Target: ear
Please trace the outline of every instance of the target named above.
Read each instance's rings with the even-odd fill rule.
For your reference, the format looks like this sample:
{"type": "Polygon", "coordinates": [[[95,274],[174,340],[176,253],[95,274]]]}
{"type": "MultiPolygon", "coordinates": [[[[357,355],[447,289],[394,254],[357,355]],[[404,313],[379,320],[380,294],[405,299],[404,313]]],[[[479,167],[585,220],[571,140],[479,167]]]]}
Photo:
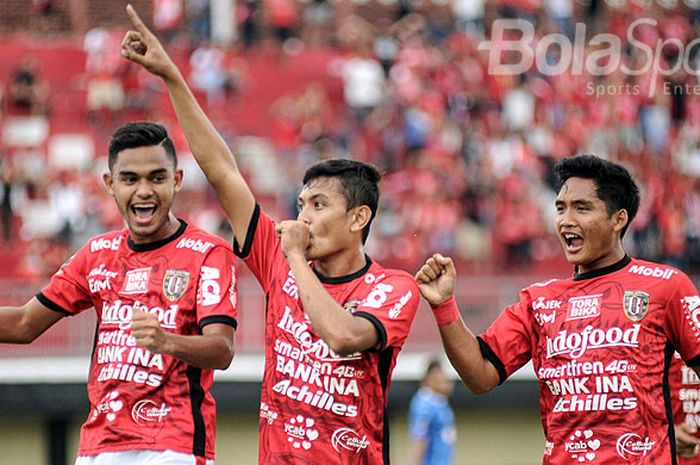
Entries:
{"type": "Polygon", "coordinates": [[[175,180],[174,191],[177,192],[181,189],[184,176],[184,172],[182,169],[178,169],[175,171],[174,180],[175,180]]]}
{"type": "Polygon", "coordinates": [[[369,222],[371,218],[371,209],[366,205],[361,205],[353,209],[352,217],[351,230],[353,232],[361,232],[366,227],[369,222]]]}
{"type": "Polygon", "coordinates": [[[114,195],[113,188],[113,180],[112,176],[110,172],[107,172],[103,173],[103,181],[105,185],[107,191],[109,195],[113,196],[114,195]]]}
{"type": "Polygon", "coordinates": [[[617,211],[617,212],[613,214],[614,228],[614,232],[619,232],[627,225],[629,220],[627,211],[626,209],[622,209],[617,211]]]}

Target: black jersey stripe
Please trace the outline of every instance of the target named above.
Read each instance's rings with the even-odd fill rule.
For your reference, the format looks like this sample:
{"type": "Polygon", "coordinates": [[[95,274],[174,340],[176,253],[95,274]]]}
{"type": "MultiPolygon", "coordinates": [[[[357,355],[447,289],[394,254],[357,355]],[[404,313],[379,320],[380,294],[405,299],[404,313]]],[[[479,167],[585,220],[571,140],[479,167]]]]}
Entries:
{"type": "Polygon", "coordinates": [[[507,378],[507,373],[504,365],[500,359],[495,353],[492,349],[481,337],[477,337],[477,338],[482,356],[492,363],[497,370],[499,377],[499,385],[503,383],[507,378]]]}
{"type": "Polygon", "coordinates": [[[667,342],[664,353],[663,388],[662,386],[666,418],[668,423],[668,432],[671,456],[672,458],[672,465],[677,465],[675,431],[673,417],[673,411],[670,390],[669,373],[675,351],[675,349],[671,343],[667,342]]]}
{"type": "Polygon", "coordinates": [[[40,303],[51,310],[62,314],[66,316],[72,316],[72,314],[48,298],[41,292],[35,296],[40,303]]]}
{"type": "Polygon", "coordinates": [[[204,398],[204,391],[201,385],[201,369],[192,366],[188,366],[186,373],[189,385],[189,391],[193,422],[194,429],[193,434],[193,438],[192,451],[195,456],[205,456],[206,442],[206,431],[201,408],[204,398]]]}
{"type": "Polygon", "coordinates": [[[229,316],[223,315],[215,315],[202,318],[199,323],[200,329],[210,324],[216,323],[225,324],[231,326],[235,329],[237,329],[237,320],[229,316]]]}
{"type": "Polygon", "coordinates": [[[390,465],[390,451],[389,428],[389,422],[386,404],[388,397],[387,393],[389,384],[389,378],[391,365],[395,349],[391,347],[384,350],[379,353],[379,354],[377,367],[382,389],[383,427],[382,447],[383,465],[390,465]]]}
{"type": "Polygon", "coordinates": [[[260,214],[260,205],[256,203],[245,237],[242,249],[239,246],[238,241],[234,234],[233,249],[235,255],[242,259],[247,258],[250,253],[255,232],[256,232],[260,214]]]}
{"type": "Polygon", "coordinates": [[[377,347],[379,350],[383,350],[385,348],[387,341],[387,333],[385,328],[382,322],[374,315],[367,312],[359,311],[353,314],[353,316],[365,318],[373,324],[377,330],[379,334],[379,341],[377,347]]]}

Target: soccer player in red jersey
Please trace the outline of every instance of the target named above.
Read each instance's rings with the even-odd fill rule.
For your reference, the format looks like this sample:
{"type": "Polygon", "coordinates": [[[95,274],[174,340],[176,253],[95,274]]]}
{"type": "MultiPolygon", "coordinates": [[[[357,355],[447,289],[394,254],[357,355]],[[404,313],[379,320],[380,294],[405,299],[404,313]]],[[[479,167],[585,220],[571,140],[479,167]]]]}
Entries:
{"type": "Polygon", "coordinates": [[[127,33],[122,44],[122,55],[161,77],[167,86],[179,121],[196,159],[216,191],[233,229],[235,240],[234,250],[246,263],[258,280],[266,296],[265,330],[266,356],[261,398],[259,463],[266,465],[377,465],[389,463],[388,424],[386,417],[387,394],[396,358],[406,339],[420,299],[415,279],[407,273],[383,267],[365,255],[363,247],[377,209],[379,173],[372,166],[349,160],[330,160],[314,165],[306,172],[298,202],[298,219],[275,223],[259,206],[239,170],[233,155],[194,99],[179,71],[155,37],[142,23],[131,7],[127,11],[136,30],[127,33]]]}
{"type": "Polygon", "coordinates": [[[114,133],[109,146],[109,172],[104,175],[104,180],[127,224],[127,228],[94,237],[68,260],[39,294],[21,307],[0,309],[0,342],[28,344],[62,318],[94,307],[97,317],[97,327],[87,385],[90,411],[82,428],[76,465],[142,465],[155,464],[180,465],[201,465],[214,462],[215,404],[210,392],[214,369],[224,369],[231,363],[234,350],[233,339],[236,322],[235,256],[226,242],[176,218],[171,210],[174,195],[180,188],[184,172],[178,168],[173,144],[163,126],[147,122],[125,124],[114,133]]]}
{"type": "Polygon", "coordinates": [[[567,260],[575,266],[574,277],[537,283],[522,290],[518,302],[506,308],[484,334],[476,338],[463,322],[453,296],[456,273],[452,259],[437,254],[428,259],[416,276],[422,296],[432,305],[446,353],[465,384],[475,393],[490,391],[531,359],[540,385],[540,409],[545,438],[543,464],[675,464],[676,455],[668,380],[668,372],[675,349],[696,372],[700,363],[700,296],[686,274],[668,266],[630,258],[623,249],[622,238],[638,209],[639,195],[637,186],[625,168],[594,156],[582,155],[563,159],[556,168],[562,183],[556,201],[555,227],[567,260]]]}
{"type": "Polygon", "coordinates": [[[682,361],[678,353],[675,353],[669,373],[671,401],[673,408],[679,465],[700,465],[700,455],[698,451],[698,445],[700,441],[698,437],[698,430],[700,426],[700,379],[695,372],[682,361]]]}

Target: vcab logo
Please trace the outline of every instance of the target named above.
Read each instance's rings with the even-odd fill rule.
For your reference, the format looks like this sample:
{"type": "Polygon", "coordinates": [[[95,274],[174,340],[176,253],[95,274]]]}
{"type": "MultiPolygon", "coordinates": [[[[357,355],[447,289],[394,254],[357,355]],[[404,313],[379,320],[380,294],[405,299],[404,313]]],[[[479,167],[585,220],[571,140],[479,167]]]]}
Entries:
{"type": "Polygon", "coordinates": [[[319,434],[318,430],[314,429],[315,420],[298,415],[297,416],[284,423],[284,430],[288,436],[288,440],[294,448],[308,450],[312,447],[312,442],[318,438],[319,434]]]}

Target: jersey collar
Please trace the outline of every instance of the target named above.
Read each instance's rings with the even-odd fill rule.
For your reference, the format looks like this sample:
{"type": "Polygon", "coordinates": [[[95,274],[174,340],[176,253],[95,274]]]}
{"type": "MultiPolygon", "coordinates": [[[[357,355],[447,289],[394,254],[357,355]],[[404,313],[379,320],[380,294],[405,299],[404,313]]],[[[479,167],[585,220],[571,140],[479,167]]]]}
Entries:
{"type": "Polygon", "coordinates": [[[621,260],[614,264],[610,265],[606,267],[579,274],[575,272],[573,280],[578,281],[602,276],[619,270],[627,266],[631,262],[631,258],[626,254],[621,260]]]}
{"type": "Polygon", "coordinates": [[[372,260],[365,254],[366,264],[359,270],[351,274],[343,276],[337,277],[327,277],[318,272],[315,268],[313,270],[316,275],[320,281],[324,284],[340,284],[349,282],[354,280],[363,275],[368,271],[372,264],[372,260]]]}
{"type": "Polygon", "coordinates": [[[171,236],[161,240],[149,243],[142,243],[138,244],[133,242],[130,236],[128,237],[127,242],[129,248],[134,251],[139,252],[149,251],[154,250],[161,247],[166,244],[180,237],[185,231],[187,224],[184,220],[178,219],[180,225],[176,232],[171,236]]]}

